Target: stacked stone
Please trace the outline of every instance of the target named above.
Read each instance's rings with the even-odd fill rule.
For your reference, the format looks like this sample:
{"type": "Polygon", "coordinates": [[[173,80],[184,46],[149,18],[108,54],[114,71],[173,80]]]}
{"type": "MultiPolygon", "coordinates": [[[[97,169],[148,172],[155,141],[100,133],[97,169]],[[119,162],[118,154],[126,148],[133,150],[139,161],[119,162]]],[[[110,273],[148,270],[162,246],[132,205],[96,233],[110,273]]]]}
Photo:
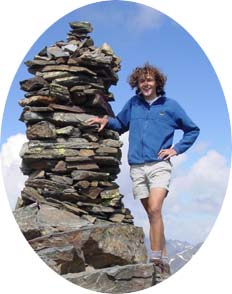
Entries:
{"type": "Polygon", "coordinates": [[[22,172],[29,177],[21,194],[21,199],[18,203],[18,208],[34,203],[48,205],[71,212],[94,223],[97,219],[116,222],[133,224],[133,218],[129,210],[123,206],[122,199],[118,185],[114,182],[120,170],[121,146],[118,133],[108,129],[98,132],[98,125],[90,126],[85,121],[94,116],[114,115],[109,102],[114,100],[113,94],[109,92],[110,85],[116,85],[118,78],[117,73],[120,68],[120,60],[106,43],[97,49],[89,34],[92,30],[91,24],[87,22],[73,22],[69,24],[71,28],[66,42],[60,41],[49,47],[45,48],[36,55],[34,59],[25,63],[33,77],[20,82],[21,87],[26,93],[24,98],[18,102],[24,108],[20,118],[26,125],[26,134],[29,141],[24,144],[20,153],[22,160],[22,172]]]}

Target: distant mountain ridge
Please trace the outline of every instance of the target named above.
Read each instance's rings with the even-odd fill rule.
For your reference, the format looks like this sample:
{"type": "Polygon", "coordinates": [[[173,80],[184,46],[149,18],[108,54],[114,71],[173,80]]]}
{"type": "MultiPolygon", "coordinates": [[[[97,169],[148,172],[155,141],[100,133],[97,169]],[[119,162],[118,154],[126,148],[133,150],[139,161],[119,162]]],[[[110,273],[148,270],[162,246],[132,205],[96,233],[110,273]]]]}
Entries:
{"type": "Polygon", "coordinates": [[[198,243],[197,245],[192,245],[189,243],[185,241],[172,240],[168,240],[167,243],[167,250],[169,258],[169,264],[171,268],[172,273],[176,272],[186,264],[199,249],[201,247],[202,243],[198,243]]]}
{"type": "MultiPolygon", "coordinates": [[[[199,243],[195,245],[193,245],[186,241],[172,240],[167,240],[166,245],[167,243],[167,250],[169,259],[169,263],[171,270],[172,274],[173,274],[183,267],[192,257],[199,249],[203,243],[199,243]]],[[[149,241],[146,237],[145,239],[145,243],[149,254],[150,248],[149,241]]]]}

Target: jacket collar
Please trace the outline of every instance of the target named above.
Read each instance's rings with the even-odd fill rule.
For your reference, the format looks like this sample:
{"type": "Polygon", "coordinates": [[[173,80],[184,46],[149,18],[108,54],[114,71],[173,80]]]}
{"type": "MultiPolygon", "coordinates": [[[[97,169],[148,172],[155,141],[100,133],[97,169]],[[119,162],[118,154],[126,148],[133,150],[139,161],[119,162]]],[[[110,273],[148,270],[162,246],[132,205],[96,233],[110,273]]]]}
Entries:
{"type": "MultiPolygon", "coordinates": [[[[162,104],[163,104],[166,98],[165,96],[160,96],[157,100],[152,103],[151,105],[162,104]]],[[[147,105],[149,105],[149,103],[144,99],[143,95],[139,94],[137,94],[137,96],[141,102],[147,105]]]]}

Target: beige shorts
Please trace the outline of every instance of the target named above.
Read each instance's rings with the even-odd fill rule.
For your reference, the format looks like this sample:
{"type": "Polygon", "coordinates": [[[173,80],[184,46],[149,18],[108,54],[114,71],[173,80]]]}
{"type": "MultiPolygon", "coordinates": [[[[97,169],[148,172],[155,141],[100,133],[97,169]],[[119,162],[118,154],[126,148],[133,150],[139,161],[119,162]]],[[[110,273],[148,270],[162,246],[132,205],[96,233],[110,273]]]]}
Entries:
{"type": "Polygon", "coordinates": [[[169,191],[169,187],[171,178],[172,165],[170,161],[162,161],[158,162],[147,163],[138,165],[130,165],[130,176],[132,180],[133,194],[135,199],[139,199],[148,198],[149,194],[151,188],[163,188],[169,191]]]}

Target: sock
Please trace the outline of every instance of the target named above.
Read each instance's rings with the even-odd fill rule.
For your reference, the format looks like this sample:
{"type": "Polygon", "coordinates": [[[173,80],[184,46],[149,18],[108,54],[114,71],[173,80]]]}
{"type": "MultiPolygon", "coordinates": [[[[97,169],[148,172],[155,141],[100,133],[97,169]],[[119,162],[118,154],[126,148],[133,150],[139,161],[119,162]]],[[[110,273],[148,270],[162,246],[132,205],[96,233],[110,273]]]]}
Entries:
{"type": "Polygon", "coordinates": [[[170,263],[169,262],[169,260],[168,256],[162,256],[162,261],[166,264],[170,263]]]}
{"type": "Polygon", "coordinates": [[[161,250],[159,251],[151,251],[151,259],[161,259],[162,258],[162,254],[161,250]]]}

